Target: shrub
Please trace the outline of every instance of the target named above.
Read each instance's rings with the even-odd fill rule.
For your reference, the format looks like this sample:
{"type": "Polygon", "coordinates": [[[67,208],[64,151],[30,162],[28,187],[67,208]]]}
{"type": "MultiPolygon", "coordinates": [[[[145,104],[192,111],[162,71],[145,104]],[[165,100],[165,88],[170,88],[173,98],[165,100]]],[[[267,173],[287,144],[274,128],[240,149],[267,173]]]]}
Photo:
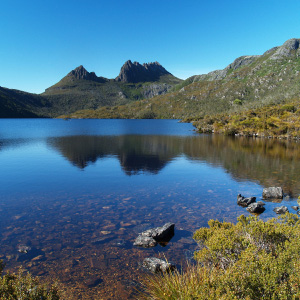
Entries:
{"type": "Polygon", "coordinates": [[[242,100],[238,99],[236,99],[232,102],[236,105],[242,105],[243,104],[242,100]]]}
{"type": "Polygon", "coordinates": [[[283,105],[281,106],[281,110],[284,111],[293,112],[293,113],[297,111],[297,109],[294,105],[288,104],[283,105]]]}
{"type": "Polygon", "coordinates": [[[300,299],[300,279],[299,275],[300,267],[299,257],[300,253],[300,222],[297,215],[287,214],[282,217],[271,219],[265,222],[255,217],[249,217],[241,216],[236,224],[214,220],[209,221],[209,228],[201,228],[195,232],[194,238],[199,244],[200,250],[194,254],[198,264],[190,267],[184,272],[177,271],[171,274],[164,274],[151,278],[146,285],[146,298],[151,299],[229,299],[273,299],[300,299]]]}
{"type": "Polygon", "coordinates": [[[155,119],[157,116],[154,112],[149,110],[150,111],[145,111],[141,112],[138,116],[139,119],[155,119]]]}
{"type": "Polygon", "coordinates": [[[11,300],[15,299],[30,300],[59,300],[60,298],[58,292],[57,286],[52,286],[48,288],[44,285],[40,284],[39,280],[33,277],[28,273],[24,275],[21,269],[17,274],[13,273],[9,273],[5,275],[2,275],[4,265],[2,261],[0,261],[0,300],[11,300]]]}

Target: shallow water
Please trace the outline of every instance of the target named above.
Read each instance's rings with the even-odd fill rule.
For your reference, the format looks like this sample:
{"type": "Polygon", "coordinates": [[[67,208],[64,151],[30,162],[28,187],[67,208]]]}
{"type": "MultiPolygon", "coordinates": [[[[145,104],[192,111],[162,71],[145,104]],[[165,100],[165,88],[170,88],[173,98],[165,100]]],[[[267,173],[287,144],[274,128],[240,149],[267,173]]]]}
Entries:
{"type": "Polygon", "coordinates": [[[210,218],[234,221],[242,213],[248,215],[245,209],[236,205],[236,194],[261,197],[263,186],[282,186],[288,197],[282,200],[282,204],[268,202],[261,217],[265,219],[275,216],[273,207],[286,204],[291,212],[299,194],[300,160],[299,144],[294,142],[271,140],[232,138],[215,135],[197,135],[190,124],[179,123],[173,120],[79,120],[19,119],[9,120],[1,119],[0,124],[0,230],[1,234],[0,256],[7,264],[7,269],[15,270],[20,266],[45,280],[57,280],[72,299],[134,299],[139,282],[145,273],[140,266],[144,258],[149,256],[164,257],[180,266],[190,259],[197,246],[192,239],[192,232],[201,226],[205,226],[210,218]],[[160,226],[167,222],[175,222],[175,235],[166,247],[159,246],[149,249],[141,249],[131,245],[138,233],[148,228],[160,226]],[[26,254],[17,251],[21,244],[32,248],[26,254]]]}

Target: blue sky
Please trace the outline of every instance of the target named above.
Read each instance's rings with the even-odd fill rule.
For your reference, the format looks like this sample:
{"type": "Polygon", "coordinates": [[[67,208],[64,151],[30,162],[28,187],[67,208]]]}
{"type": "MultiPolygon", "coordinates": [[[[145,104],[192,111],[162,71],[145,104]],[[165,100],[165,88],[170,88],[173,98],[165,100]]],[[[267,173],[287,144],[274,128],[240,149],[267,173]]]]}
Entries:
{"type": "Polygon", "coordinates": [[[129,59],[140,63],[158,61],[170,72],[176,76],[184,79],[192,75],[206,73],[213,70],[224,68],[236,58],[242,55],[260,54],[274,46],[280,45],[290,38],[300,38],[300,1],[255,0],[251,1],[219,1],[139,0],[113,0],[109,1],[95,0],[26,0],[2,0],[0,6],[0,86],[37,93],[54,84],[77,66],[82,65],[89,71],[94,71],[97,75],[112,78],[117,76],[123,63],[129,59]]]}

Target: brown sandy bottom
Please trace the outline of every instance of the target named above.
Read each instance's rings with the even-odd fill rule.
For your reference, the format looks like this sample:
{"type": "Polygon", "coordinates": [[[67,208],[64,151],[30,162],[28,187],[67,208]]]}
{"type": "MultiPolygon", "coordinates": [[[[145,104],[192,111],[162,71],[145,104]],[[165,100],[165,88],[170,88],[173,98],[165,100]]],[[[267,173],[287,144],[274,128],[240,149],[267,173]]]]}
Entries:
{"type": "Polygon", "coordinates": [[[5,219],[1,224],[1,233],[0,256],[7,264],[6,270],[16,271],[21,265],[26,270],[39,277],[45,282],[58,282],[63,291],[63,299],[136,299],[140,285],[141,280],[150,275],[140,266],[144,258],[153,256],[162,258],[174,263],[180,268],[185,266],[187,260],[191,260],[197,247],[192,238],[193,231],[201,226],[205,226],[212,217],[221,219],[234,220],[243,211],[233,201],[232,205],[216,206],[214,196],[204,202],[201,198],[195,199],[192,195],[171,193],[157,201],[151,201],[151,195],[138,194],[134,196],[122,195],[84,195],[74,199],[62,198],[54,200],[45,199],[24,199],[23,205],[18,208],[10,209],[3,204],[0,207],[1,211],[7,211],[5,219]],[[175,223],[175,235],[166,247],[159,246],[149,249],[139,248],[132,245],[139,232],[149,228],[160,226],[170,221],[175,223]],[[20,253],[17,248],[21,245],[28,245],[31,249],[26,253],[20,253]]]}

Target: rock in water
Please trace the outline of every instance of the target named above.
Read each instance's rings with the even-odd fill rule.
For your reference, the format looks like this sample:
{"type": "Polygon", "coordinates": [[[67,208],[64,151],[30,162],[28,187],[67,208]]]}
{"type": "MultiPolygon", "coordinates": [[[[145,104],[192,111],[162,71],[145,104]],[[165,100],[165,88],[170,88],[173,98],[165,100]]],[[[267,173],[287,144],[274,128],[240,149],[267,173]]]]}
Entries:
{"type": "Polygon", "coordinates": [[[287,207],[285,206],[280,206],[282,207],[277,207],[272,210],[275,212],[277,213],[275,214],[285,214],[283,213],[289,212],[287,207]]]}
{"type": "Polygon", "coordinates": [[[139,236],[135,239],[134,244],[136,246],[147,247],[153,247],[157,245],[157,242],[168,242],[174,235],[174,230],[175,224],[173,223],[167,223],[161,227],[157,227],[155,228],[149,229],[139,234],[139,236]]]}
{"type": "Polygon", "coordinates": [[[270,187],[268,188],[264,188],[263,191],[262,197],[265,199],[282,199],[283,197],[283,189],[280,187],[270,187]]]}
{"type": "Polygon", "coordinates": [[[167,272],[171,271],[175,269],[175,265],[172,264],[165,261],[164,260],[153,257],[149,258],[145,258],[143,262],[143,267],[154,273],[163,272],[167,272]]]}
{"type": "Polygon", "coordinates": [[[161,240],[167,239],[169,236],[173,236],[174,234],[174,230],[175,224],[173,223],[167,223],[161,227],[159,227],[147,230],[141,233],[142,236],[146,236],[151,237],[158,241],[161,240]]]}
{"type": "Polygon", "coordinates": [[[158,244],[157,243],[154,238],[146,236],[139,235],[135,240],[133,244],[134,246],[138,246],[146,248],[154,247],[158,244]]]}
{"type": "Polygon", "coordinates": [[[18,252],[23,253],[28,253],[31,249],[31,247],[26,245],[18,245],[18,250],[17,248],[18,252]]]}
{"type": "Polygon", "coordinates": [[[253,213],[260,214],[264,212],[265,211],[264,204],[258,203],[253,203],[249,205],[246,209],[248,212],[253,213]]]}
{"type": "Polygon", "coordinates": [[[256,202],[256,197],[250,197],[246,198],[244,197],[240,194],[238,194],[237,199],[237,204],[241,206],[246,207],[250,205],[252,203],[256,202]]]}

